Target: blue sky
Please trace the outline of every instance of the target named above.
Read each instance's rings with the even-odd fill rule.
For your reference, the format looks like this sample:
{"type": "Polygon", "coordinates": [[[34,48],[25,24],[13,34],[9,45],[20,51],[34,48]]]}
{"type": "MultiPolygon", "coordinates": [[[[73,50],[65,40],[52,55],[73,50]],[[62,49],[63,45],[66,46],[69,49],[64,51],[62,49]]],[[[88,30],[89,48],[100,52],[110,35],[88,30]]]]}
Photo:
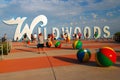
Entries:
{"type": "Polygon", "coordinates": [[[92,27],[97,26],[101,27],[101,28],[106,25],[110,27],[110,31],[112,34],[116,32],[120,31],[120,21],[120,0],[0,0],[0,37],[3,36],[4,33],[7,33],[9,37],[13,36],[13,35],[16,28],[15,24],[14,26],[7,25],[2,22],[2,20],[8,20],[12,18],[23,17],[27,17],[27,21],[26,22],[30,25],[32,20],[37,16],[43,14],[47,16],[48,20],[48,24],[45,26],[49,28],[49,29],[53,27],[65,27],[74,26],[74,27],[78,26],[84,28],[82,27],[88,26],[92,27]]]}

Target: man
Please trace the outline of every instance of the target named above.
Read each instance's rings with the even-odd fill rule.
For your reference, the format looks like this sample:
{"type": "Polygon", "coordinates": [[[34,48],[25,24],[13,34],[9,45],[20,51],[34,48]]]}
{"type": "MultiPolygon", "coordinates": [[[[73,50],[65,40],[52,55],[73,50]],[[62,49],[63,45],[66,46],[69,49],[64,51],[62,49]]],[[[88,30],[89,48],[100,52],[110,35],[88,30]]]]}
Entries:
{"type": "Polygon", "coordinates": [[[44,49],[44,38],[42,34],[41,32],[38,36],[38,43],[37,46],[39,55],[41,52],[45,53],[46,53],[44,49]],[[41,51],[40,50],[41,47],[41,51]]]}

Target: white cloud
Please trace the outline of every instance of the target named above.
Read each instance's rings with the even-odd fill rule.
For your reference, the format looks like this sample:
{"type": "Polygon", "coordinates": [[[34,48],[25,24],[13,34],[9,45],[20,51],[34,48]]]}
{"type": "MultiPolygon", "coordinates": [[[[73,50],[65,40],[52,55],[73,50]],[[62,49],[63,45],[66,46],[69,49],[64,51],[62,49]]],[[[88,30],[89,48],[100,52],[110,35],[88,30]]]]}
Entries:
{"type": "Polygon", "coordinates": [[[94,13],[90,14],[92,15],[94,19],[96,19],[98,15],[94,13]]]}
{"type": "Polygon", "coordinates": [[[101,22],[107,22],[107,19],[101,19],[101,22]]]}
{"type": "Polygon", "coordinates": [[[0,8],[4,8],[8,6],[5,4],[0,4],[0,8]]]}
{"type": "MultiPolygon", "coordinates": [[[[26,13],[29,18],[28,19],[32,17],[33,18],[34,13],[39,13],[37,14],[45,13],[45,16],[47,13],[49,18],[50,17],[52,19],[50,24],[49,22],[50,27],[54,26],[52,25],[69,24],[74,25],[78,25],[78,22],[80,26],[83,25],[87,25],[92,24],[90,25],[97,24],[104,25],[109,24],[114,25],[118,28],[119,28],[120,22],[119,24],[120,19],[119,14],[115,15],[119,17],[114,17],[116,12],[115,13],[112,11],[110,11],[115,9],[115,8],[120,6],[120,0],[103,0],[100,2],[98,2],[94,3],[95,0],[70,0],[66,1],[60,0],[11,0],[8,2],[6,3],[5,1],[7,0],[0,0],[0,16],[5,16],[4,18],[10,18],[7,16],[16,16],[14,17],[20,16],[22,15],[23,17],[26,13]],[[111,17],[110,20],[107,20],[109,19],[105,17],[111,17]],[[82,2],[83,3],[88,3],[84,5],[84,4],[82,6],[82,2]],[[60,21],[62,22],[57,22],[60,21]],[[61,17],[61,21],[60,19],[61,17]]],[[[0,28],[6,25],[1,25],[0,28]]],[[[116,10],[119,12],[120,12],[120,9],[116,10]]],[[[1,31],[6,31],[3,29],[1,29],[1,31]]],[[[4,17],[0,18],[2,19],[4,17]]],[[[120,30],[119,29],[115,29],[118,30],[120,30]]],[[[6,27],[5,29],[7,30],[6,27]]]]}
{"type": "MultiPolygon", "coordinates": [[[[8,7],[11,7],[11,9],[13,5],[19,6],[21,8],[21,12],[27,12],[29,13],[42,11],[40,12],[49,12],[47,13],[52,14],[58,16],[74,15],[72,16],[77,15],[78,15],[86,11],[97,10],[102,10],[114,8],[114,7],[119,6],[120,2],[119,0],[118,1],[110,0],[102,0],[102,1],[98,3],[94,3],[95,0],[75,0],[77,1],[71,0],[66,1],[60,0],[10,0],[12,1],[8,3],[10,4],[7,4],[8,7]],[[79,5],[80,2],[85,2],[89,4],[85,6],[83,6],[79,5]]],[[[1,7],[6,7],[5,6],[7,5],[6,4],[3,4],[3,6],[1,4],[1,7]]],[[[96,17],[98,17],[94,15],[94,19],[96,17]]]]}
{"type": "Polygon", "coordinates": [[[120,12],[120,9],[117,11],[120,12]]]}
{"type": "Polygon", "coordinates": [[[113,16],[113,12],[107,12],[106,15],[109,16],[113,16]]]}

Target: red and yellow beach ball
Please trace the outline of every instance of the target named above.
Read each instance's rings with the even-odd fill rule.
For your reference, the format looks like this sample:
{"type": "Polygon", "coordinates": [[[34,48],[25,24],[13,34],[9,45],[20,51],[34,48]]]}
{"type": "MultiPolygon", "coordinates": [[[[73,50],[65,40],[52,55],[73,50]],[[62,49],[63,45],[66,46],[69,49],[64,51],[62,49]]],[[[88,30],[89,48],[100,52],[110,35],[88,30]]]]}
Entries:
{"type": "Polygon", "coordinates": [[[116,53],[112,48],[108,47],[102,47],[104,48],[100,48],[96,54],[96,61],[99,66],[103,66],[107,67],[113,65],[116,61],[116,53]]]}

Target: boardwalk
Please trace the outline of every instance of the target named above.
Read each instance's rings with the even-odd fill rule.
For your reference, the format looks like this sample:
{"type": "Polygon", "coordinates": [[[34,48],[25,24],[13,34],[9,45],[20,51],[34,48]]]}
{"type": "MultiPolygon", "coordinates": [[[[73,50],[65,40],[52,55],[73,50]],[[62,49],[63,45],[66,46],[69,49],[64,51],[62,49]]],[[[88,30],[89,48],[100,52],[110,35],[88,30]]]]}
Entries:
{"type": "Polygon", "coordinates": [[[37,51],[36,44],[30,43],[26,48],[26,45],[21,42],[13,42],[12,44],[12,48],[11,52],[7,55],[5,55],[3,60],[0,61],[0,80],[27,80],[25,79],[34,80],[89,80],[87,79],[94,80],[119,80],[120,78],[119,73],[120,75],[120,51],[119,53],[120,47],[120,43],[116,43],[113,41],[99,41],[97,42],[93,40],[87,41],[88,40],[83,40],[83,48],[87,48],[91,50],[92,56],[89,62],[87,63],[79,63],[76,57],[77,50],[74,50],[72,47],[72,40],[70,43],[66,45],[67,44],[63,41],[61,41],[62,43],[62,48],[55,48],[54,45],[50,48],[45,48],[47,52],[48,53],[44,53],[38,54],[37,51]],[[96,65],[95,58],[95,54],[97,49],[101,47],[105,47],[106,46],[110,47],[117,51],[117,62],[113,66],[105,68],[103,67],[99,67],[96,65]]]}

